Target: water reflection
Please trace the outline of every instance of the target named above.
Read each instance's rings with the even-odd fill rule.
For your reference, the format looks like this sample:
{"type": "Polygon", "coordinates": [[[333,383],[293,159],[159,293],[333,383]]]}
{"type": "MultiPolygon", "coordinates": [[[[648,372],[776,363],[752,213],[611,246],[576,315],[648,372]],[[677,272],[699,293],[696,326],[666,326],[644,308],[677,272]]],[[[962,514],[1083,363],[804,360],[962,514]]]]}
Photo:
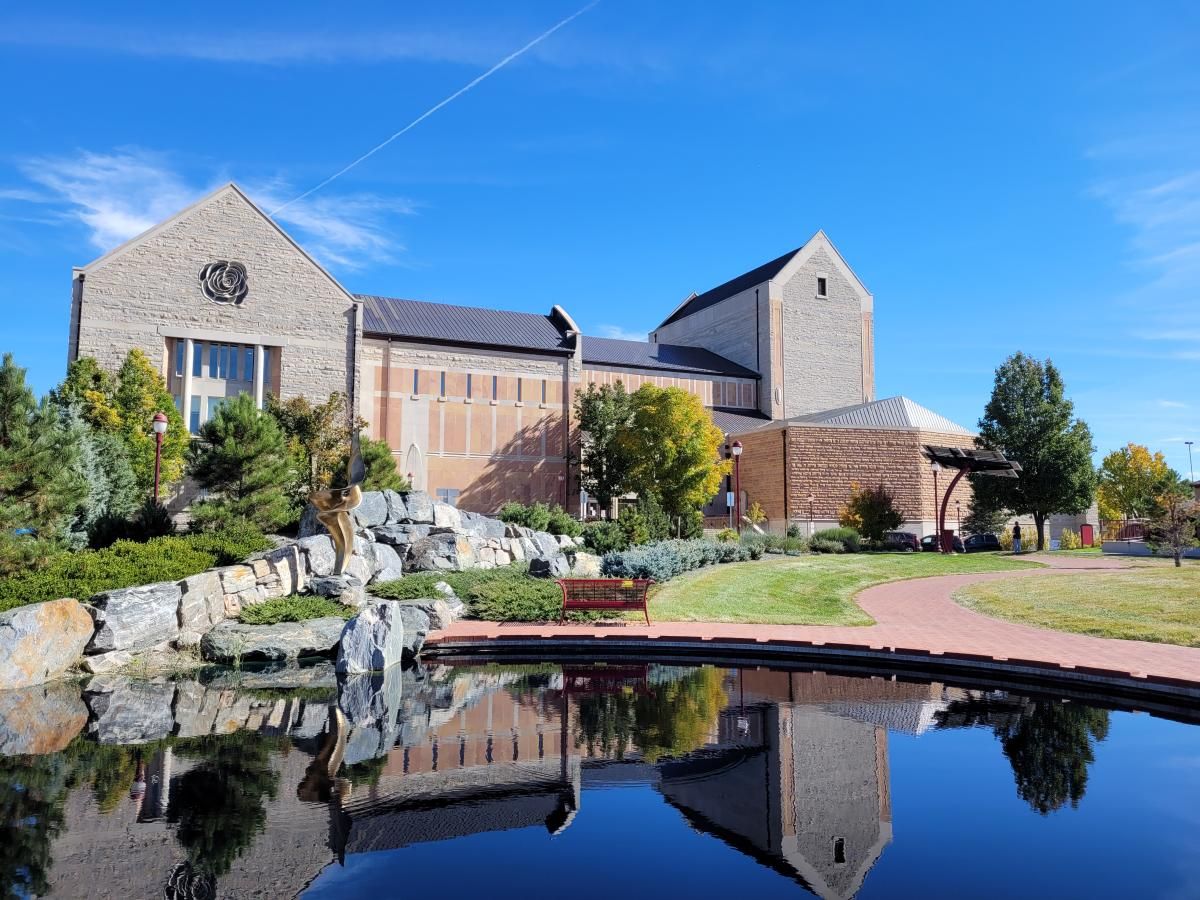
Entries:
{"type": "Polygon", "coordinates": [[[889,737],[985,728],[994,735],[1015,776],[1017,796],[1041,816],[1083,801],[1097,745],[1108,735],[1109,713],[1089,706],[878,677],[850,677],[810,672],[623,664],[410,669],[338,683],[329,670],[226,674],[209,681],[143,683],[94,678],[83,693],[88,715],[67,717],[80,735],[30,735],[41,726],[21,700],[22,716],[0,717],[0,746],[64,748],[38,755],[0,756],[0,892],[10,896],[127,897],[297,896],[326,868],[357,856],[528,828],[545,837],[565,834],[587,810],[589,791],[627,784],[654,791],[691,829],[709,835],[823,898],[857,895],[894,839],[889,737]]]}

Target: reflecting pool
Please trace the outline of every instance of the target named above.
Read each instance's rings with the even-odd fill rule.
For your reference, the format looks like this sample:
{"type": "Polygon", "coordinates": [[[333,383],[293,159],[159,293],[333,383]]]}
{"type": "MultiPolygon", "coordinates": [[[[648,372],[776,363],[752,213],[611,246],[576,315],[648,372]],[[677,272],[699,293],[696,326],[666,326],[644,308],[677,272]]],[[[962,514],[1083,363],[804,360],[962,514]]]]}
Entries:
{"type": "Polygon", "coordinates": [[[116,676],[0,694],[0,896],[170,898],[439,896],[444,897],[733,897],[1200,897],[1200,726],[1200,712],[1182,708],[1157,716],[1044,693],[1022,693],[904,677],[834,674],[829,672],[621,662],[505,665],[466,661],[338,681],[328,665],[258,672],[210,672],[196,679],[145,681],[116,676]]]}

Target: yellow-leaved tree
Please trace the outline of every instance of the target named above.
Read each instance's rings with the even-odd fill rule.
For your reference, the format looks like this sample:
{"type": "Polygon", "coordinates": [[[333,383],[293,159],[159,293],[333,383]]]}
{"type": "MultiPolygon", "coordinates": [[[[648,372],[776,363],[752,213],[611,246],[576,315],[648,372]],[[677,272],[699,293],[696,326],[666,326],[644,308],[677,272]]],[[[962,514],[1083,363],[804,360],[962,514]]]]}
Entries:
{"type": "Polygon", "coordinates": [[[1152,514],[1158,492],[1157,488],[1170,471],[1162,452],[1151,454],[1147,447],[1130,442],[1127,446],[1114,451],[1104,457],[1098,472],[1097,503],[1101,519],[1112,520],[1144,517],[1152,514]]]}
{"type": "Polygon", "coordinates": [[[720,457],[725,435],[713,422],[698,397],[680,388],[660,388],[653,385],[644,385],[629,397],[632,410],[629,426],[621,429],[617,439],[630,461],[629,487],[643,497],[654,496],[671,518],[685,520],[684,524],[698,524],[699,511],[719,490],[722,477],[729,472],[729,463],[720,457]]]}

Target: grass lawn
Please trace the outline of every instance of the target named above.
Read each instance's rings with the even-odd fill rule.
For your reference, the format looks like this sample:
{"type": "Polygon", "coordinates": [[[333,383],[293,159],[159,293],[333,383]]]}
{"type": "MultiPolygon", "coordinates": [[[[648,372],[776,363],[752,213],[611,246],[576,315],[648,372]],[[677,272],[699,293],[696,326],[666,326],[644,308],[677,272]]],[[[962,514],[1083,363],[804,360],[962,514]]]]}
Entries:
{"type": "Polygon", "coordinates": [[[651,618],[656,621],[691,621],[770,624],[869,625],[874,622],[851,598],[866,587],[884,582],[917,577],[987,571],[1028,566],[1033,563],[1015,562],[1010,555],[987,553],[946,557],[936,554],[855,554],[839,555],[769,556],[759,561],[711,566],[683,575],[653,590],[650,601],[651,618]]]}
{"type": "Polygon", "coordinates": [[[1191,564],[1177,570],[1173,565],[1151,564],[1128,571],[1051,575],[968,586],[954,596],[965,607],[999,618],[1056,630],[1113,638],[1130,639],[1200,647],[1200,565],[1191,564]]]}

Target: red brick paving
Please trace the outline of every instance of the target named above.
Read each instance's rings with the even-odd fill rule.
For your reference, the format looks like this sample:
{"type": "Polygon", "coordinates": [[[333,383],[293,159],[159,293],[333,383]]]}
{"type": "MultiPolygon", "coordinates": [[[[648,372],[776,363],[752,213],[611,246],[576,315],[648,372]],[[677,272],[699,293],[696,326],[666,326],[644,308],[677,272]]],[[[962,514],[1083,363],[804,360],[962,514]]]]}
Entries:
{"type": "Polygon", "coordinates": [[[855,600],[878,624],[864,627],[661,622],[650,625],[629,623],[620,628],[590,625],[517,625],[463,620],[430,637],[429,645],[466,640],[537,638],[618,638],[624,641],[645,638],[694,640],[723,639],[756,643],[771,640],[820,642],[861,649],[914,650],[934,653],[973,654],[1016,662],[1111,670],[1141,677],[1171,678],[1200,684],[1200,649],[1138,641],[1117,640],[1064,633],[994,619],[959,606],[950,597],[959,588],[980,582],[1062,572],[1122,569],[1127,566],[1115,559],[1038,555],[1030,558],[1045,563],[1050,569],[1011,570],[999,572],[941,576],[888,583],[865,589],[855,600]]]}

